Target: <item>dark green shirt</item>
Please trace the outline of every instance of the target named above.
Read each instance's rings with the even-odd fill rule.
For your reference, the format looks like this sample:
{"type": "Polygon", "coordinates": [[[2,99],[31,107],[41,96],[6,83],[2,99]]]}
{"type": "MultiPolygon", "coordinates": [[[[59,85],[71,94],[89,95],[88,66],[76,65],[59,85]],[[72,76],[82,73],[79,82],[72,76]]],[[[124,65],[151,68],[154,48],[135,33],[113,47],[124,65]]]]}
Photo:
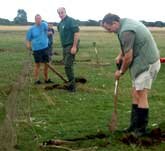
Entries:
{"type": "Polygon", "coordinates": [[[77,22],[72,18],[68,16],[66,16],[58,25],[58,30],[60,34],[60,36],[61,42],[63,47],[65,47],[69,45],[72,45],[74,41],[74,33],[79,32],[79,27],[77,22]]]}

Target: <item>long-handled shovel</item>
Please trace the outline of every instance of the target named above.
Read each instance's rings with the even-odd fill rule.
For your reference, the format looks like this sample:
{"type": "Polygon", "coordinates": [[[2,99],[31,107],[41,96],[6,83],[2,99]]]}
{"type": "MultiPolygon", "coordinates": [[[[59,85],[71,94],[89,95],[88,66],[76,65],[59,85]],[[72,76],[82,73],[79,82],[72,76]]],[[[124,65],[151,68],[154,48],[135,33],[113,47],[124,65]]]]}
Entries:
{"type": "Polygon", "coordinates": [[[118,94],[118,82],[120,81],[116,80],[115,83],[114,98],[114,110],[112,114],[111,120],[109,124],[109,129],[112,133],[113,132],[116,130],[117,126],[117,108],[118,94]]]}
{"type": "MultiPolygon", "coordinates": [[[[109,124],[109,129],[112,133],[113,132],[116,130],[117,126],[117,108],[118,94],[118,86],[119,80],[116,80],[115,83],[114,98],[114,110],[112,114],[111,120],[109,124]]],[[[119,60],[121,61],[117,64],[116,65],[116,66],[119,71],[122,65],[122,60],[119,60]]]]}
{"type": "Polygon", "coordinates": [[[59,77],[66,83],[68,82],[63,76],[63,75],[58,72],[53,66],[48,63],[47,64],[49,68],[50,70],[51,68],[51,72],[52,71],[59,77]]]}
{"type": "MultiPolygon", "coordinates": [[[[68,82],[61,73],[58,72],[51,64],[47,63],[48,66],[51,71],[52,71],[59,77],[65,82],[63,83],[67,83],[68,82]]],[[[82,77],[75,77],[75,81],[76,83],[80,83],[84,84],[88,81],[84,78],[82,77]]]]}

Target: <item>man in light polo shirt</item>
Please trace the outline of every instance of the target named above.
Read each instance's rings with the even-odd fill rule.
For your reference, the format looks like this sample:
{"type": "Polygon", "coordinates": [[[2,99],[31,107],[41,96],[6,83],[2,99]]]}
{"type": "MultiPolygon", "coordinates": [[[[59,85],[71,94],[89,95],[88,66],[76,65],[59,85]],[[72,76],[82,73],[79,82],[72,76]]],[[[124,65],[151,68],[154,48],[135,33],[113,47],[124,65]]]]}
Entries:
{"type": "Polygon", "coordinates": [[[147,27],[146,27],[140,22],[125,18],[122,19],[118,16],[114,14],[110,14],[105,15],[102,22],[102,26],[109,32],[115,32],[118,37],[121,47],[121,51],[116,59],[116,63],[121,65],[120,70],[116,70],[115,75],[115,79],[117,80],[129,69],[132,81],[133,88],[132,93],[133,98],[132,102],[131,123],[129,127],[126,131],[129,132],[134,131],[137,136],[141,136],[146,134],[146,129],[148,122],[149,107],[148,100],[148,92],[151,88],[152,83],[155,79],[160,69],[160,62],[159,57],[160,59],[159,51],[151,33],[150,32],[147,27]]]}
{"type": "Polygon", "coordinates": [[[48,31],[48,26],[46,22],[42,22],[42,19],[40,15],[38,13],[35,17],[35,25],[32,26],[28,31],[26,37],[26,45],[28,49],[33,51],[34,60],[35,60],[34,74],[35,84],[40,84],[42,83],[39,79],[40,64],[43,63],[44,63],[44,77],[45,83],[52,83],[52,82],[48,77],[48,67],[47,63],[49,62],[48,49],[48,35],[47,37],[48,31]]]}

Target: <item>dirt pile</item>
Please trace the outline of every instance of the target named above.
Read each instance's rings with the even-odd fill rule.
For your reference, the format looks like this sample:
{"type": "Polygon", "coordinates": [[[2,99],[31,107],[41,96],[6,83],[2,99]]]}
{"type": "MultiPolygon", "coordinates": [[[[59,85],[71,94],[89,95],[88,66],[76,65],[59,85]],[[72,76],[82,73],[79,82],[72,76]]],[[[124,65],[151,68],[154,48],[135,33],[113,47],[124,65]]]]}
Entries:
{"type": "MultiPolygon", "coordinates": [[[[65,84],[56,84],[50,85],[45,87],[45,90],[60,89],[62,89],[67,90],[68,88],[68,87],[67,83],[63,83],[65,84]]],[[[75,79],[76,83],[80,83],[83,84],[87,83],[87,79],[83,77],[76,77],[75,79]]]]}
{"type": "Polygon", "coordinates": [[[120,141],[121,141],[125,144],[129,145],[131,144],[135,144],[139,146],[145,146],[147,147],[152,146],[158,144],[162,143],[160,142],[165,142],[165,130],[164,130],[160,128],[156,128],[152,129],[150,133],[149,132],[146,136],[140,137],[138,137],[132,133],[131,134],[127,134],[120,139],[120,141]]]}

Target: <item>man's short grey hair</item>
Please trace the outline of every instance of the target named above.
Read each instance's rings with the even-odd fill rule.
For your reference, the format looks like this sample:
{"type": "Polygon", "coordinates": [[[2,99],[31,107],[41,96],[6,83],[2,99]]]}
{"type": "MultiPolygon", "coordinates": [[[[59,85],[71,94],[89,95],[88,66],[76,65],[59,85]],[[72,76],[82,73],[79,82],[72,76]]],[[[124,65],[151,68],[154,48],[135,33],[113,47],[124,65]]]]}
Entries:
{"type": "Polygon", "coordinates": [[[58,13],[59,11],[60,10],[64,10],[66,13],[66,9],[63,7],[59,7],[57,10],[58,13]]]}
{"type": "Polygon", "coordinates": [[[105,15],[102,21],[102,24],[107,23],[107,24],[111,24],[115,21],[119,22],[120,21],[120,17],[119,16],[114,14],[109,13],[105,15]]]}

